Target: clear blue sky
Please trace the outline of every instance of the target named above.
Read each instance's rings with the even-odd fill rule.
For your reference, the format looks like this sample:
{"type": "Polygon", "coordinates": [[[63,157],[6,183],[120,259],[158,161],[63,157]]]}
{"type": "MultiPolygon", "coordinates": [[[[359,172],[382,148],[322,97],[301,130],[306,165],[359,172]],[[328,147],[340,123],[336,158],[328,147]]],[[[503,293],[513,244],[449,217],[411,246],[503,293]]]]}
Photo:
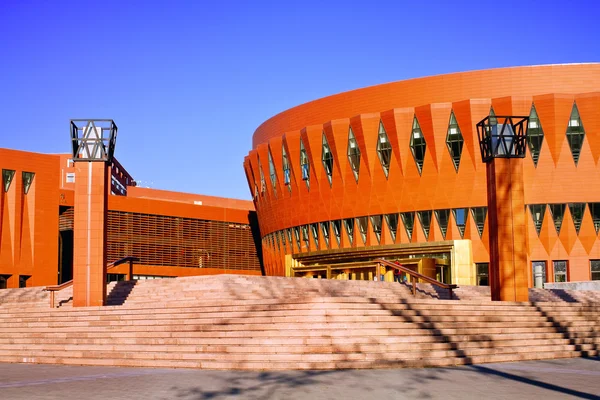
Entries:
{"type": "Polygon", "coordinates": [[[434,74],[517,65],[600,61],[600,6],[597,1],[363,1],[182,1],[67,1],[0,0],[0,147],[54,153],[70,151],[68,121],[72,118],[113,118],[119,127],[116,155],[136,179],[151,183],[154,188],[251,199],[241,163],[251,147],[252,132],[265,120],[286,109],[323,96],[375,84],[434,74]]]}

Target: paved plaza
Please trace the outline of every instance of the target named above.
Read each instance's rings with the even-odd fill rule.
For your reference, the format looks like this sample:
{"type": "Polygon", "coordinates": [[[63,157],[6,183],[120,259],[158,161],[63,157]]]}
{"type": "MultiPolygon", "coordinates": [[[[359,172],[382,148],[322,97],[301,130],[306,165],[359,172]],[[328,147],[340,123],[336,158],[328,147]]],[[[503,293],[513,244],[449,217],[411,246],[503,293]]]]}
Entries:
{"type": "Polygon", "coordinates": [[[266,372],[210,371],[203,370],[65,366],[22,364],[0,364],[0,391],[2,399],[61,399],[65,400],[122,399],[181,399],[188,400],[221,399],[426,399],[563,399],[567,398],[600,399],[600,358],[589,358],[507,363],[448,368],[369,370],[266,372]]]}

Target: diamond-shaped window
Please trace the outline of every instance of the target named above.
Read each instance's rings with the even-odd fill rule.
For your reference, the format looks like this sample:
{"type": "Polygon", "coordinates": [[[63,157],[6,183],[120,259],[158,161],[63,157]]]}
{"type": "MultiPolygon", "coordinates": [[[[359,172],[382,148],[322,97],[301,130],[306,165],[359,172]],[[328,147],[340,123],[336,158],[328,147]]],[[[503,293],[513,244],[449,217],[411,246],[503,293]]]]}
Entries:
{"type": "Polygon", "coordinates": [[[431,222],[431,214],[432,214],[430,210],[426,210],[428,211],[418,211],[417,214],[424,234],[426,238],[427,239],[428,239],[430,230],[431,222]]]}
{"type": "Polygon", "coordinates": [[[471,208],[471,212],[473,219],[474,220],[480,237],[481,238],[484,230],[486,217],[487,215],[487,207],[473,207],[475,208],[471,208]]]}
{"type": "Polygon", "coordinates": [[[410,242],[412,240],[412,236],[414,224],[414,212],[405,212],[400,214],[400,215],[408,237],[410,242]]]}
{"type": "Polygon", "coordinates": [[[450,213],[450,209],[444,209],[440,210],[436,210],[435,213],[436,218],[444,239],[446,238],[447,229],[449,220],[450,213]]]}
{"type": "Polygon", "coordinates": [[[340,245],[341,241],[341,228],[342,230],[341,224],[342,226],[341,220],[333,220],[331,222],[334,235],[335,235],[338,246],[340,245]]]}
{"type": "Polygon", "coordinates": [[[570,147],[575,164],[577,165],[579,160],[581,150],[585,136],[585,133],[576,103],[574,103],[572,109],[566,133],[568,142],[570,147]]]}
{"type": "Polygon", "coordinates": [[[532,104],[528,123],[527,136],[528,144],[532,157],[535,166],[537,166],[542,145],[544,137],[542,126],[538,116],[534,105],[532,104]]]}
{"type": "Polygon", "coordinates": [[[490,107],[489,119],[489,123],[492,125],[494,125],[498,123],[497,120],[496,115],[493,108],[494,107],[490,107]]]}
{"type": "Polygon", "coordinates": [[[270,149],[269,150],[268,155],[269,169],[270,179],[273,189],[275,196],[277,195],[276,188],[277,182],[277,178],[276,171],[272,156],[270,149]]]}
{"type": "Polygon", "coordinates": [[[393,213],[391,214],[387,214],[385,215],[385,219],[393,241],[396,242],[397,232],[398,223],[399,219],[399,214],[397,213],[393,213]]]}
{"type": "Polygon", "coordinates": [[[296,242],[298,250],[298,252],[302,252],[300,236],[300,228],[298,227],[294,227],[293,229],[294,235],[296,242]]]}
{"type": "Polygon", "coordinates": [[[367,215],[362,217],[358,217],[357,219],[359,230],[363,244],[366,244],[367,239],[368,225],[368,219],[367,215]]]}
{"type": "Polygon", "coordinates": [[[380,215],[376,215],[370,217],[373,230],[378,241],[379,244],[381,240],[382,220],[382,216],[380,215]]]}
{"type": "Polygon", "coordinates": [[[545,214],[546,206],[546,204],[534,204],[529,206],[531,215],[533,220],[536,231],[539,237],[545,214]]]}
{"type": "Polygon", "coordinates": [[[549,204],[550,211],[552,216],[557,234],[560,234],[563,219],[566,206],[565,204],[549,204]]]}
{"type": "Polygon", "coordinates": [[[311,231],[312,235],[315,246],[318,251],[319,248],[319,243],[318,228],[318,224],[316,223],[312,223],[311,225],[310,223],[311,231]]]}
{"type": "Polygon", "coordinates": [[[332,179],[334,163],[333,155],[330,147],[327,140],[325,133],[323,131],[322,138],[322,161],[330,186],[332,183],[332,179]]]}
{"type": "Polygon", "coordinates": [[[412,131],[410,141],[410,146],[412,154],[417,166],[420,175],[422,172],[426,149],[426,142],[421,130],[419,123],[415,114],[413,121],[412,131]]]}
{"type": "Polygon", "coordinates": [[[585,210],[585,203],[569,203],[569,208],[574,224],[577,234],[579,234],[579,232],[583,218],[585,210]]]}
{"type": "Polygon", "coordinates": [[[452,210],[457,227],[461,236],[461,238],[465,236],[464,235],[468,213],[468,209],[466,208],[457,208],[452,210]]]}
{"type": "Polygon", "coordinates": [[[293,229],[289,228],[285,230],[287,235],[288,242],[290,246],[292,253],[293,251],[293,247],[292,234],[292,230],[293,229]]]}
{"type": "Polygon", "coordinates": [[[348,146],[347,153],[348,159],[354,175],[356,182],[358,182],[359,173],[360,167],[360,161],[361,153],[357,142],[352,129],[350,126],[348,137],[348,146]]]}
{"type": "Polygon", "coordinates": [[[15,170],[2,169],[2,174],[3,186],[4,192],[8,192],[12,182],[15,174],[15,170]]]}
{"type": "Polygon", "coordinates": [[[302,139],[300,139],[300,163],[302,175],[302,179],[305,181],[307,189],[310,189],[310,165],[308,156],[302,139]]]}
{"type": "Polygon", "coordinates": [[[266,182],[262,167],[260,160],[259,158],[258,160],[258,164],[260,179],[260,190],[263,195],[266,191],[266,182]]]}
{"type": "Polygon", "coordinates": [[[592,218],[597,235],[600,230],[600,203],[588,203],[589,210],[592,217],[592,218]]]}
{"type": "Polygon", "coordinates": [[[279,250],[280,252],[281,248],[280,238],[277,232],[272,235],[275,237],[275,241],[277,245],[277,250],[279,250]]]}
{"type": "Polygon", "coordinates": [[[346,218],[348,219],[344,219],[344,223],[349,240],[351,245],[353,244],[354,234],[354,218],[346,218]]]}
{"type": "Polygon", "coordinates": [[[380,120],[377,145],[377,150],[378,156],[386,177],[387,178],[389,174],[389,170],[391,161],[392,151],[392,147],[386,132],[382,121],[380,120]]]}
{"type": "Polygon", "coordinates": [[[302,232],[302,239],[304,247],[306,250],[304,251],[308,251],[310,250],[309,231],[309,226],[307,225],[303,225],[301,226],[302,232]]]}
{"type": "Polygon", "coordinates": [[[321,222],[320,224],[323,238],[327,247],[328,249],[330,245],[329,239],[330,241],[330,229],[329,222],[321,222]]]}
{"type": "Polygon", "coordinates": [[[451,111],[450,119],[446,139],[446,143],[456,171],[458,171],[459,166],[463,147],[464,141],[463,137],[453,111],[451,111]]]}
{"type": "Polygon", "coordinates": [[[286,185],[287,186],[289,191],[291,192],[292,188],[291,187],[291,171],[289,159],[284,144],[282,144],[282,163],[283,169],[284,185],[286,185]]]}

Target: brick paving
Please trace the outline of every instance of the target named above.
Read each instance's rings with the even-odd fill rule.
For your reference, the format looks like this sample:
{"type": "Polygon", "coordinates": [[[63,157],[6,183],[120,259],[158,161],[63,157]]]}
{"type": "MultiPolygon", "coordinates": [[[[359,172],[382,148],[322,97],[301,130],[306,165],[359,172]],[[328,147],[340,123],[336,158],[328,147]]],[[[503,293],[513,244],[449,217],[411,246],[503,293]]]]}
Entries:
{"type": "Polygon", "coordinates": [[[267,372],[101,367],[23,364],[0,364],[0,399],[60,399],[64,400],[123,399],[177,399],[192,400],[225,399],[413,399],[563,399],[567,398],[600,399],[600,358],[576,358],[568,359],[491,364],[446,368],[368,370],[267,372]]]}

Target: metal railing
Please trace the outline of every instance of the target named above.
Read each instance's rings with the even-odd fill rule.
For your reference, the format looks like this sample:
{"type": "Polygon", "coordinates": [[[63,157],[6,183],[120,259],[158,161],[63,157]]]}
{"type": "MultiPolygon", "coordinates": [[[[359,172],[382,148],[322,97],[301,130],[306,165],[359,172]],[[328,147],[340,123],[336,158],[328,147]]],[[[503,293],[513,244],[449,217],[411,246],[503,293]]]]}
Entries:
{"type": "MultiPolygon", "coordinates": [[[[129,263],[129,267],[127,275],[127,280],[133,280],[133,268],[134,262],[139,262],[140,260],[138,257],[128,256],[108,264],[106,269],[107,271],[117,266],[127,263],[129,263]]],[[[47,286],[42,290],[50,292],[50,307],[54,309],[55,299],[55,292],[57,292],[67,288],[73,285],[73,280],[70,280],[59,285],[47,286]]]]}
{"type": "Polygon", "coordinates": [[[458,288],[458,286],[454,284],[447,284],[427,276],[419,273],[409,268],[384,259],[376,259],[375,262],[380,266],[386,266],[401,271],[405,273],[411,277],[412,290],[413,296],[416,296],[416,287],[417,279],[421,280],[449,291],[449,298],[451,301],[453,294],[452,290],[458,288]]]}

